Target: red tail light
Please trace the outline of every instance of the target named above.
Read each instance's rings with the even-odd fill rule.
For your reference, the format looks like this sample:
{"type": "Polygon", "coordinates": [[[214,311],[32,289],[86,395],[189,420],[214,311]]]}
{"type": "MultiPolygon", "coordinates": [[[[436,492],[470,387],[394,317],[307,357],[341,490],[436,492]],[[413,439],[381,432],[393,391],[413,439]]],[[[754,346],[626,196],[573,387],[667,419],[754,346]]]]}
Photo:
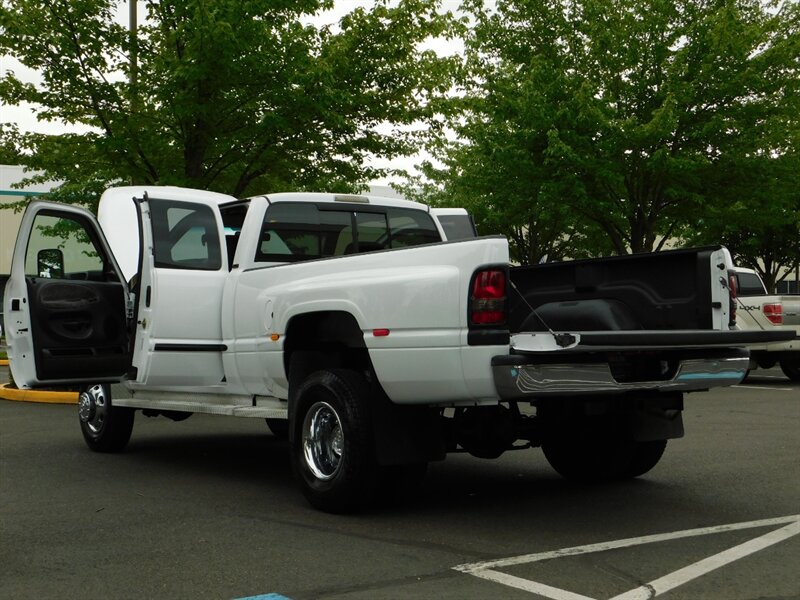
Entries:
{"type": "Polygon", "coordinates": [[[737,281],[735,273],[730,270],[728,276],[729,300],[729,327],[734,327],[736,324],[737,298],[737,281]]]}
{"type": "Polygon", "coordinates": [[[762,305],[762,311],[768,320],[777,325],[783,325],[783,311],[781,303],[768,303],[762,305]]]}
{"type": "Polygon", "coordinates": [[[497,269],[490,269],[476,273],[473,282],[470,301],[470,317],[472,324],[479,325],[499,324],[505,322],[506,318],[505,310],[506,306],[506,276],[505,271],[497,269]]]}

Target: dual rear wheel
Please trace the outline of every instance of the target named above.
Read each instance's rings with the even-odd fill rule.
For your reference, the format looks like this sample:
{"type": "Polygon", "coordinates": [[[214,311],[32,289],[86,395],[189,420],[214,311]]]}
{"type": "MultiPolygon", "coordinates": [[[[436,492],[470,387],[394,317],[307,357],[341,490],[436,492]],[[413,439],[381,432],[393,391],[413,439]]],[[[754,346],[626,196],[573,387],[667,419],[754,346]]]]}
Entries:
{"type": "MultiPolygon", "coordinates": [[[[364,506],[372,500],[377,490],[388,482],[396,487],[403,482],[417,481],[424,476],[426,464],[387,467],[378,465],[374,456],[368,385],[359,373],[340,369],[332,369],[313,373],[300,385],[296,395],[297,411],[290,434],[293,469],[309,502],[316,508],[330,512],[341,512],[364,506]]],[[[568,437],[543,443],[543,452],[553,468],[565,478],[578,481],[591,482],[635,478],[651,470],[660,460],[666,448],[667,440],[637,441],[609,436],[589,435],[582,438],[568,437]]]]}
{"type": "Polygon", "coordinates": [[[395,465],[380,465],[376,458],[369,385],[360,373],[345,369],[329,369],[311,374],[299,387],[295,395],[296,413],[290,432],[290,445],[293,469],[305,496],[312,506],[324,511],[336,513],[352,511],[370,504],[377,496],[389,501],[406,497],[417,489],[427,470],[427,462],[395,465]]]}
{"type": "Polygon", "coordinates": [[[374,456],[371,422],[368,410],[368,384],[360,374],[350,370],[332,369],[314,372],[301,384],[296,393],[296,415],[289,433],[293,470],[308,501],[317,508],[329,512],[342,512],[365,505],[372,500],[377,489],[379,477],[379,469],[374,456]]]}
{"type": "Polygon", "coordinates": [[[594,482],[635,478],[648,472],[659,462],[666,448],[667,440],[642,441],[611,439],[573,439],[544,443],[542,447],[545,456],[552,467],[566,479],[583,482],[594,482]]]}

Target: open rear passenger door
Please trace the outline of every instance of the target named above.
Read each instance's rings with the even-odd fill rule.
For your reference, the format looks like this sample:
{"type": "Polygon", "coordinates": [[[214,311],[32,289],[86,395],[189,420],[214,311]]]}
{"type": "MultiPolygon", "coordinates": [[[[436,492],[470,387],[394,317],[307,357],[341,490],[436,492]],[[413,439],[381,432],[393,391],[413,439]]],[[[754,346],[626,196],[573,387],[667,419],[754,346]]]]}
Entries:
{"type": "Polygon", "coordinates": [[[16,384],[21,388],[87,382],[119,381],[128,373],[131,362],[127,285],[96,219],[88,210],[72,206],[39,201],[30,203],[24,214],[15,246],[10,277],[7,283],[4,301],[7,344],[11,370],[16,384]]]}

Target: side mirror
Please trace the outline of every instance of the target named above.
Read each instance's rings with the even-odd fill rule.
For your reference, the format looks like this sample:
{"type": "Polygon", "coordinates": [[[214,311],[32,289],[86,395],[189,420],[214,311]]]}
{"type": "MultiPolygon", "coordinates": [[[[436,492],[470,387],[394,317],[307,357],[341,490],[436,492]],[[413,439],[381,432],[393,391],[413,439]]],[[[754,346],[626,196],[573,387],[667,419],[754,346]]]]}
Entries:
{"type": "Polygon", "coordinates": [[[46,278],[60,279],[64,278],[64,258],[61,249],[43,249],[38,251],[37,256],[37,271],[39,277],[46,278]]]}

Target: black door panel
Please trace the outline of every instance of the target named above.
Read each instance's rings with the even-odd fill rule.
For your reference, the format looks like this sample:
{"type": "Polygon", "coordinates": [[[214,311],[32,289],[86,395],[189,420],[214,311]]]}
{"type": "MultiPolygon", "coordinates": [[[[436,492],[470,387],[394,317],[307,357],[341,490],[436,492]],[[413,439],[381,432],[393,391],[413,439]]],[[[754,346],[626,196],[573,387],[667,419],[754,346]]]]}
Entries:
{"type": "Polygon", "coordinates": [[[31,277],[26,280],[31,312],[35,317],[31,323],[34,347],[37,357],[37,378],[42,379],[64,379],[108,377],[123,376],[130,362],[127,342],[124,286],[119,282],[79,281],[31,277]]]}

